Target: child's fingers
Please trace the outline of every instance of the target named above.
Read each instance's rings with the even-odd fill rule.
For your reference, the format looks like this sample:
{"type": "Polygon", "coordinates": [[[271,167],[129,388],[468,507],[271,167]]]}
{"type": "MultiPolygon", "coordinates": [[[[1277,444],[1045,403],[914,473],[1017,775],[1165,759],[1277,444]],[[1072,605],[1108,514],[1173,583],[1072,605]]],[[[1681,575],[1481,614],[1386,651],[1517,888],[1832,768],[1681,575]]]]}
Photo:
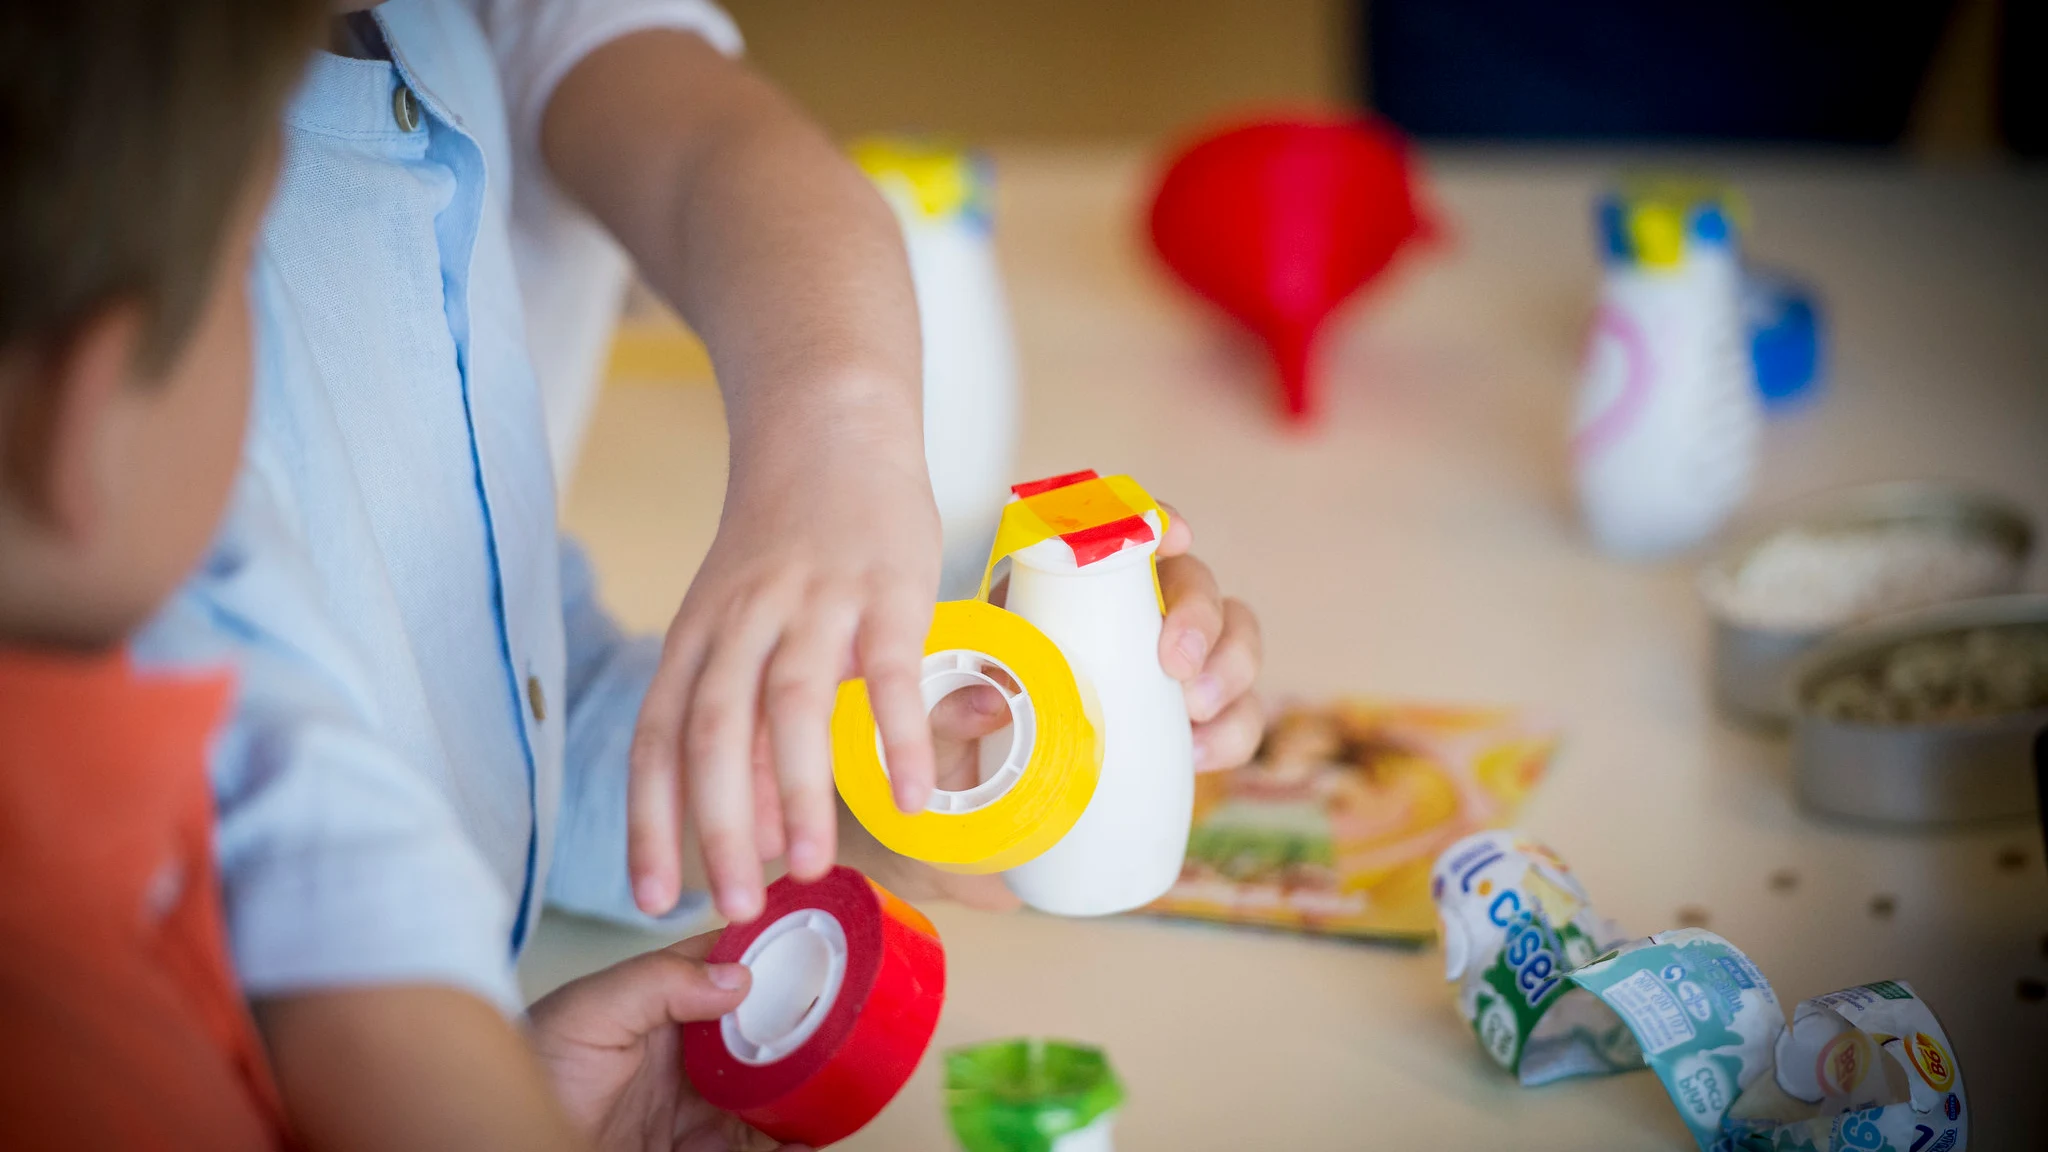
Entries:
{"type": "Polygon", "coordinates": [[[1193,680],[1203,669],[1224,625],[1222,596],[1214,576],[1203,562],[1193,556],[1180,555],[1159,562],[1156,569],[1167,612],[1161,633],[1159,655],[1161,666],[1171,677],[1184,682],[1193,680]]]}
{"type": "Polygon", "coordinates": [[[717,909],[730,920],[743,923],[758,914],[762,896],[762,868],[753,840],[752,754],[763,667],[782,629],[788,597],[773,587],[761,590],[741,607],[734,622],[714,643],[692,690],[684,723],[683,752],[688,801],[717,909]]]}
{"type": "Polygon", "coordinates": [[[859,615],[852,603],[827,603],[814,608],[783,636],[769,664],[764,683],[763,709],[772,738],[774,768],[787,835],[787,860],[790,873],[801,880],[815,880],[830,868],[835,852],[835,817],[829,741],[830,718],[844,653],[850,650],[859,615]]]}
{"type": "Polygon", "coordinates": [[[711,931],[677,941],[667,946],[664,950],[692,960],[703,960],[714,946],[722,932],[711,931]]]}
{"type": "Polygon", "coordinates": [[[701,646],[695,639],[672,630],[641,706],[629,752],[628,803],[628,858],[635,902],[643,912],[657,917],[670,911],[680,897],[680,863],[681,731],[688,695],[701,659],[701,646]]]}
{"type": "Polygon", "coordinates": [[[880,596],[872,603],[857,640],[857,653],[881,740],[897,808],[905,812],[921,811],[929,799],[935,774],[931,736],[920,688],[923,642],[930,625],[931,603],[901,596],[880,596]]]}
{"type": "Polygon", "coordinates": [[[1177,509],[1161,501],[1160,506],[1167,518],[1167,529],[1156,552],[1157,556],[1163,559],[1186,554],[1193,547],[1193,535],[1192,528],[1177,509]]]}
{"type": "MultiPolygon", "coordinates": [[[[1022,908],[1022,901],[1002,881],[998,874],[960,875],[933,870],[933,883],[939,896],[969,908],[995,912],[1012,912],[1022,908]]],[[[930,866],[920,864],[924,869],[930,866]]]]}
{"type": "Polygon", "coordinates": [[[670,1147],[670,1152],[810,1152],[799,1145],[784,1145],[731,1117],[723,1117],[714,1124],[689,1130],[679,1135],[670,1147]]]}
{"type": "Polygon", "coordinates": [[[531,1016],[536,1028],[547,1032],[551,1038],[595,1048],[626,1048],[635,1046],[657,1030],[687,1022],[715,1019],[738,1006],[751,982],[746,967],[736,964],[708,965],[701,961],[712,936],[638,955],[567,984],[535,1005],[531,1016]]]}
{"type": "Polygon", "coordinates": [[[1010,723],[1010,713],[1002,693],[992,687],[977,685],[955,691],[940,700],[931,711],[929,720],[934,747],[935,787],[958,791],[973,787],[978,781],[978,741],[1010,723]]]}
{"type": "Polygon", "coordinates": [[[642,1036],[664,1025],[714,1020],[739,1006],[750,986],[750,972],[738,963],[711,965],[672,949],[663,949],[626,961],[624,965],[640,967],[632,977],[641,984],[634,990],[648,1007],[642,1036]]]}
{"type": "Polygon", "coordinates": [[[780,857],[786,848],[780,795],[774,769],[772,745],[766,719],[757,720],[755,745],[752,757],[752,790],[754,806],[754,830],[756,855],[763,863],[780,857]]]}
{"type": "Polygon", "coordinates": [[[1002,693],[988,685],[974,685],[955,691],[942,698],[929,714],[929,723],[935,739],[945,741],[972,741],[998,730],[1009,722],[1010,713],[1002,693]]]}
{"type": "Polygon", "coordinates": [[[1008,888],[999,874],[967,876],[944,872],[928,864],[901,856],[880,845],[852,816],[841,809],[841,858],[899,897],[918,905],[929,900],[947,900],[980,910],[1012,911],[1022,903],[1008,888]]]}
{"type": "Polygon", "coordinates": [[[717,911],[731,921],[745,923],[759,913],[764,883],[762,864],[755,849],[752,833],[753,811],[751,771],[744,766],[738,771],[701,761],[687,754],[685,781],[689,814],[696,828],[707,877],[717,911]]]}
{"type": "Polygon", "coordinates": [[[1195,769],[1198,773],[1242,766],[1249,761],[1258,748],[1264,729],[1264,706],[1255,693],[1245,693],[1215,719],[1194,727],[1195,769]]]}
{"type": "Polygon", "coordinates": [[[1185,685],[1185,689],[1190,718],[1197,723],[1209,722],[1252,687],[1262,660],[1262,635],[1257,618],[1243,603],[1235,599],[1225,599],[1223,603],[1223,627],[1199,675],[1185,685]]]}

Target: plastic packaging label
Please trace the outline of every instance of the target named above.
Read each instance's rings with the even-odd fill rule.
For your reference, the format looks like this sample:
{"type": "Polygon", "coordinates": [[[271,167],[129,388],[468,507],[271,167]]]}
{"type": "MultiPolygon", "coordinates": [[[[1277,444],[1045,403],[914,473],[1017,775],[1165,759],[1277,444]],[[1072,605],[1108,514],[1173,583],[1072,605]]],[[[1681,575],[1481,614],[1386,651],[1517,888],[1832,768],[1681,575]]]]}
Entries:
{"type": "Polygon", "coordinates": [[[1851,988],[1800,1002],[1788,1027],[1772,988],[1747,956],[1721,937],[1699,929],[1680,929],[1633,942],[1570,973],[1569,980],[1613,1009],[1631,1030],[1703,1152],[1756,1149],[1777,1152],[1914,1152],[1959,1152],[1967,1146],[1967,1100],[1950,1044],[1930,1008],[1903,982],[1887,981],[1851,988]]]}
{"type": "Polygon", "coordinates": [[[1610,1009],[1566,980],[1566,975],[1610,945],[1619,933],[1594,911],[1582,887],[1560,858],[1539,844],[1505,831],[1490,831],[1464,838],[1440,855],[1431,878],[1446,955],[1446,978],[1457,983],[1459,1010],[1487,1053],[1527,1086],[1579,1075],[1623,1071],[1642,1066],[1636,1040],[1610,1009]]]}
{"type": "Polygon", "coordinates": [[[1788,1026],[1776,996],[1756,965],[1734,945],[1703,929],[1680,929],[1625,943],[1593,958],[1593,943],[1613,938],[1614,926],[1591,910],[1583,889],[1555,853],[1509,832],[1484,832],[1459,841],[1438,858],[1432,877],[1450,980],[1457,982],[1460,1011],[1488,1053],[1528,1086],[1580,1074],[1626,1071],[1647,1065],[1658,1075],[1702,1152],[1953,1152],[1967,1147],[1968,1105],[1953,1049],[1931,1009],[1901,980],[1867,984],[1802,1001],[1788,1026]]]}

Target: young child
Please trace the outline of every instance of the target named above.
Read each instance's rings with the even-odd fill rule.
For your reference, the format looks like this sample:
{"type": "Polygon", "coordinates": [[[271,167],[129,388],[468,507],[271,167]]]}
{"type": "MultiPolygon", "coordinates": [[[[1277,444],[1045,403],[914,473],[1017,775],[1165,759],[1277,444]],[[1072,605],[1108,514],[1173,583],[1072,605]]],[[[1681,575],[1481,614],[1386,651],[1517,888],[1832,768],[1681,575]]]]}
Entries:
{"type": "Polygon", "coordinates": [[[214,0],[183,5],[80,1],[61,5],[8,4],[0,13],[0,602],[0,1126],[9,1147],[269,1148],[281,1141],[284,1117],[227,959],[213,862],[205,748],[230,703],[230,683],[219,674],[144,675],[129,664],[122,642],[189,571],[209,538],[235,471],[249,385],[244,271],[275,162],[275,117],[319,26],[315,2],[214,0]]]}
{"type": "MultiPolygon", "coordinates": [[[[464,988],[516,1011],[512,965],[546,899],[579,911],[672,925],[698,917],[707,885],[725,916],[746,920],[760,909],[764,860],[780,855],[797,876],[822,874],[838,850],[826,731],[835,684],[849,674],[868,678],[902,805],[922,804],[934,766],[916,675],[938,575],[937,522],[923,465],[916,312],[896,222],[865,179],[781,96],[727,57],[738,39],[721,12],[700,0],[398,0],[343,18],[288,111],[278,197],[263,228],[255,287],[261,314],[256,411],[237,508],[176,616],[151,636],[150,651],[177,655],[229,644],[245,671],[245,693],[218,765],[229,935],[274,1049],[312,1052],[403,1043],[403,1030],[347,1012],[271,1014],[272,1002],[317,1003],[328,988],[420,983],[464,988]],[[616,241],[707,341],[727,404],[732,463],[722,526],[663,643],[624,637],[599,608],[588,567],[557,535],[547,432],[529,355],[509,220],[539,214],[565,246],[616,241]]],[[[1256,624],[1190,556],[1184,528],[1165,544],[1163,666],[1185,680],[1208,766],[1243,761],[1258,736],[1256,624]]]]}
{"type": "MultiPolygon", "coordinates": [[[[699,963],[708,938],[640,957],[565,988],[534,1007],[535,1053],[494,1005],[454,988],[394,984],[272,998],[265,1025],[290,1041],[301,1017],[343,1013],[405,1040],[377,1050],[278,1045],[276,1067],[292,1106],[284,1107],[234,978],[223,930],[205,757],[235,691],[223,671],[140,667],[123,643],[198,560],[227,500],[246,423],[251,377],[247,268],[277,164],[277,117],[323,22],[321,0],[75,0],[0,8],[0,733],[0,1142],[10,1149],[141,1148],[576,1148],[661,1115],[681,1147],[765,1147],[763,1140],[696,1101],[673,1066],[674,1023],[729,1012],[745,993],[745,969],[699,963]]],[[[390,802],[438,807],[441,798],[422,781],[390,802]]]]}

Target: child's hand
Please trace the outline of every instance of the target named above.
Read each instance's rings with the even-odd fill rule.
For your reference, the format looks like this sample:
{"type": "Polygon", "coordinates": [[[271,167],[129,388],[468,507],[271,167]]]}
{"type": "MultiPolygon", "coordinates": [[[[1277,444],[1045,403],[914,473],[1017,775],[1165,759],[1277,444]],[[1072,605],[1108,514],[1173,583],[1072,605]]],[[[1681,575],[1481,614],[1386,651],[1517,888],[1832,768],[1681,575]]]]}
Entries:
{"type": "MultiPolygon", "coordinates": [[[[1262,638],[1257,618],[1240,600],[1223,597],[1208,566],[1189,553],[1193,532],[1178,512],[1168,507],[1169,529],[1158,550],[1158,575],[1167,610],[1158,651],[1163,670],[1183,683],[1189,714],[1194,726],[1196,771],[1201,772],[1237,767],[1249,761],[1263,734],[1263,707],[1252,690],[1262,659],[1262,638]]],[[[1010,721],[1000,693],[983,686],[949,694],[932,712],[938,787],[950,789],[972,787],[976,739],[998,730],[1010,721]]],[[[1008,587],[1004,583],[992,590],[990,601],[1001,606],[1008,587]]]]}
{"type": "MultiPolygon", "coordinates": [[[[1169,508],[1170,527],[1160,547],[1159,578],[1167,609],[1160,645],[1161,666],[1184,685],[1190,717],[1194,722],[1196,771],[1212,771],[1243,765],[1256,750],[1263,733],[1263,707],[1251,689],[1263,657],[1258,619],[1239,601],[1222,597],[1212,573],[1203,562],[1188,553],[1193,534],[1179,513],[1169,508]]],[[[842,809],[841,841],[847,861],[907,900],[941,898],[988,910],[1012,910],[1020,904],[996,876],[968,876],[945,872],[891,853],[866,834],[842,809]]],[[[930,713],[937,787],[959,791],[978,783],[978,740],[1007,726],[1011,718],[1000,693],[985,686],[950,693],[930,713]]],[[[1007,588],[999,585],[991,594],[991,602],[1002,603],[1007,588]]]]}
{"type": "Polygon", "coordinates": [[[659,1149],[674,1152],[796,1152],[706,1104],[688,1084],[681,1067],[679,1023],[715,1019],[738,1006],[748,987],[749,975],[740,964],[706,965],[702,961],[716,936],[708,934],[641,955],[561,987],[532,1006],[533,1044],[570,1119],[590,1137],[599,1152],[659,1149]]]}
{"type": "Polygon", "coordinates": [[[911,458],[848,427],[826,442],[786,450],[794,458],[736,461],[717,537],[666,636],[661,664],[642,707],[631,756],[629,858],[638,906],[656,915],[673,906],[681,887],[681,807],[687,807],[718,911],[732,921],[747,922],[762,908],[763,860],[786,854],[790,874],[813,880],[830,868],[835,856],[835,792],[830,767],[829,720],[841,679],[866,678],[899,807],[917,811],[928,799],[933,777],[932,750],[918,679],[939,574],[939,526],[921,451],[911,458]]]}
{"type": "Polygon", "coordinates": [[[1261,631],[1256,615],[1238,599],[1224,597],[1209,567],[1190,553],[1194,535],[1186,519],[1169,507],[1170,524],[1159,548],[1158,576],[1167,611],[1160,642],[1161,666],[1170,676],[1182,682],[1193,730],[1196,772],[1235,768],[1249,761],[1263,737],[1264,709],[1252,689],[1263,660],[1261,631]]]}

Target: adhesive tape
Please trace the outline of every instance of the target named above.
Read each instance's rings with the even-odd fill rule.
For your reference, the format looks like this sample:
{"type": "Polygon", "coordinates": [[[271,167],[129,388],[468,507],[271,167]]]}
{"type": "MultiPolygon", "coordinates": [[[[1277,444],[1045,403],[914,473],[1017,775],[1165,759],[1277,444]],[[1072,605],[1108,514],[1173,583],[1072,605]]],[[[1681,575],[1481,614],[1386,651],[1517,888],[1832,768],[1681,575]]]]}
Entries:
{"type": "MultiPolygon", "coordinates": [[[[1077,569],[1129,547],[1163,539],[1169,523],[1167,512],[1130,476],[1101,477],[1091,469],[1012,486],[1012,498],[1005,504],[977,598],[987,600],[994,569],[1003,559],[1049,539],[1059,538],[1071,549],[1077,569]],[[1157,528],[1146,521],[1147,514],[1157,517],[1157,528]]],[[[1160,595],[1161,613],[1166,610],[1160,595]]]]}
{"type": "Polygon", "coordinates": [[[736,1010],[715,1021],[683,1025],[683,1067],[692,1087],[712,1106],[731,1113],[777,1141],[821,1147],[846,1138],[872,1120],[909,1079],[932,1038],[944,997],[944,952],[933,925],[920,913],[850,867],[839,866],[815,883],[802,884],[785,877],[769,887],[762,916],[723,931],[706,958],[711,963],[743,963],[753,975],[749,993],[736,1010]]]}
{"type": "Polygon", "coordinates": [[[1022,617],[978,600],[939,603],[928,638],[921,680],[927,711],[956,689],[982,683],[1002,691],[1011,712],[1011,744],[1003,764],[983,771],[981,784],[962,791],[935,791],[924,812],[905,814],[894,805],[864,681],[848,681],[841,686],[833,719],[834,780],[849,809],[880,843],[894,852],[956,873],[979,874],[1003,871],[1036,858],[1066,835],[1089,805],[1101,771],[1099,728],[1092,692],[1077,679],[1056,644],[1022,617]]]}

